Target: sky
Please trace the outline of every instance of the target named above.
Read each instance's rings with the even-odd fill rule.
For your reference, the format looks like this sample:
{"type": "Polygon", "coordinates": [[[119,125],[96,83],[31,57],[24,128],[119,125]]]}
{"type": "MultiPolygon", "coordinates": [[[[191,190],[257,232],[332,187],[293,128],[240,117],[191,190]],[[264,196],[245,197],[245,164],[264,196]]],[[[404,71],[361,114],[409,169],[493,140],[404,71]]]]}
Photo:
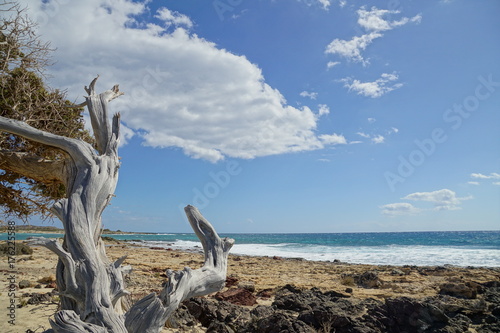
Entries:
{"type": "Polygon", "coordinates": [[[49,86],[67,90],[69,99],[78,103],[84,101],[84,87],[98,74],[97,90],[103,91],[118,83],[125,95],[109,103],[111,112],[121,112],[122,129],[120,178],[115,196],[103,215],[104,228],[127,231],[168,232],[192,232],[181,208],[188,204],[195,205],[220,233],[444,231],[449,230],[500,230],[500,19],[500,2],[495,0],[473,1],[459,0],[386,1],[330,0],[159,0],[145,1],[117,0],[23,0],[31,17],[38,23],[38,34],[56,49],[53,54],[54,65],[47,69],[49,86]]]}

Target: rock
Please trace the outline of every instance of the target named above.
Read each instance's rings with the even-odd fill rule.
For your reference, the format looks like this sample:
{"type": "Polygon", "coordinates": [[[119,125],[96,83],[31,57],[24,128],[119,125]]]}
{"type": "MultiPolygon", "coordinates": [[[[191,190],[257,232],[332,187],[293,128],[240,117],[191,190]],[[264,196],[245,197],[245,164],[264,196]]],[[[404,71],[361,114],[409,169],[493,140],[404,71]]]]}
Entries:
{"type": "Polygon", "coordinates": [[[333,329],[334,333],[336,329],[341,328],[347,326],[351,324],[351,320],[348,315],[344,313],[334,312],[332,308],[324,307],[320,307],[313,310],[304,312],[303,312],[296,318],[302,321],[318,330],[322,330],[330,332],[333,329]]]}
{"type": "Polygon", "coordinates": [[[397,298],[390,298],[386,300],[385,304],[374,311],[374,318],[383,324],[384,332],[390,333],[405,332],[411,333],[424,332],[429,328],[442,329],[449,323],[449,317],[440,309],[433,304],[419,302],[418,300],[405,297],[399,297],[397,298]]]}
{"type": "Polygon", "coordinates": [[[29,288],[32,285],[30,281],[26,280],[22,280],[18,283],[19,289],[29,288]]]}
{"type": "Polygon", "coordinates": [[[50,292],[45,294],[37,293],[26,293],[21,296],[29,298],[28,299],[26,304],[37,305],[44,302],[51,302],[53,294],[50,292]]]}
{"type": "Polygon", "coordinates": [[[237,328],[244,326],[251,320],[250,309],[243,307],[234,305],[224,301],[220,301],[208,300],[204,298],[193,298],[184,303],[190,314],[200,322],[204,327],[208,327],[215,322],[222,322],[230,325],[232,329],[238,331],[237,328]]]}
{"type": "Polygon", "coordinates": [[[261,305],[259,305],[250,311],[251,315],[259,319],[266,317],[268,317],[275,313],[275,312],[272,307],[261,305]]]}
{"type": "Polygon", "coordinates": [[[234,277],[228,277],[230,276],[226,277],[225,287],[226,286],[228,288],[235,286],[238,284],[238,279],[234,277]]]}
{"type": "Polygon", "coordinates": [[[377,273],[373,271],[367,271],[355,279],[356,283],[362,287],[367,288],[378,288],[382,285],[382,281],[379,278],[377,273]]]}
{"type": "Polygon", "coordinates": [[[439,294],[468,299],[475,299],[477,296],[477,290],[478,292],[477,286],[469,283],[447,283],[442,285],[441,285],[440,289],[439,294]]]}
{"type": "Polygon", "coordinates": [[[222,292],[218,292],[215,296],[216,299],[238,305],[251,306],[257,304],[256,298],[248,289],[242,288],[236,288],[234,289],[230,289],[226,291],[222,292]]]}
{"type": "Polygon", "coordinates": [[[397,275],[402,276],[406,274],[401,270],[397,269],[393,269],[391,272],[391,275],[397,275]]]}
{"type": "Polygon", "coordinates": [[[251,292],[255,292],[255,282],[251,281],[242,281],[238,283],[238,287],[246,289],[251,292]]]}
{"type": "Polygon", "coordinates": [[[220,322],[212,322],[207,329],[206,333],[235,333],[235,332],[231,327],[224,323],[220,322]]]}
{"type": "Polygon", "coordinates": [[[316,333],[316,330],[301,321],[296,319],[292,316],[288,314],[278,312],[273,314],[270,316],[257,320],[254,324],[247,328],[247,332],[258,333],[282,333],[316,333]]]}
{"type": "Polygon", "coordinates": [[[273,290],[271,289],[265,289],[258,292],[257,292],[256,296],[260,298],[267,299],[271,298],[273,294],[273,290]]]}
{"type": "Polygon", "coordinates": [[[187,307],[183,304],[178,308],[174,312],[169,318],[166,324],[167,327],[172,328],[191,327],[195,325],[196,323],[196,318],[190,314],[190,313],[187,307]]]}

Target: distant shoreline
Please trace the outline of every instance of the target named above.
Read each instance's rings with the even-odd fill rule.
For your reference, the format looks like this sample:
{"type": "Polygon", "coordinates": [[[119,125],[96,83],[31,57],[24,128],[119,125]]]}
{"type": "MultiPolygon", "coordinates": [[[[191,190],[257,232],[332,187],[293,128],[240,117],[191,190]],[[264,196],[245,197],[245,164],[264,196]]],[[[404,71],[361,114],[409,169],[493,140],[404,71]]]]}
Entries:
{"type": "MultiPolygon", "coordinates": [[[[45,226],[23,225],[16,225],[15,229],[17,233],[28,233],[51,234],[64,234],[64,229],[52,226],[45,226]]],[[[119,230],[115,231],[107,229],[104,229],[102,234],[153,234],[155,233],[143,232],[127,232],[119,230]]],[[[0,232],[3,233],[7,232],[7,226],[0,226],[0,232]]]]}

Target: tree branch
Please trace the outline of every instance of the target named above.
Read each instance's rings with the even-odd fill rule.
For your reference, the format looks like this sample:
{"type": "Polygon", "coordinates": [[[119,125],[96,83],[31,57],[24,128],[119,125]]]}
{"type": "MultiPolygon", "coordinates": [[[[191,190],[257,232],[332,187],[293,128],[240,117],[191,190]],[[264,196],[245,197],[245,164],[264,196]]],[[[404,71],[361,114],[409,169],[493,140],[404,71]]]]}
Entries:
{"type": "Polygon", "coordinates": [[[186,206],[185,211],[191,226],[202,243],[205,255],[205,262],[202,268],[194,270],[188,267],[181,271],[167,270],[168,281],[159,296],[154,293],[150,294],[132,306],[126,314],[125,324],[129,332],[136,332],[155,333],[159,332],[167,319],[184,300],[194,297],[206,295],[220,290],[224,287],[227,271],[227,258],[230,250],[234,243],[233,239],[227,238],[221,239],[213,227],[201,214],[196,207],[186,206]]]}
{"type": "Polygon", "coordinates": [[[0,169],[17,173],[47,185],[54,183],[62,183],[66,185],[68,173],[69,160],[47,160],[36,156],[32,156],[27,153],[0,150],[0,169]]]}

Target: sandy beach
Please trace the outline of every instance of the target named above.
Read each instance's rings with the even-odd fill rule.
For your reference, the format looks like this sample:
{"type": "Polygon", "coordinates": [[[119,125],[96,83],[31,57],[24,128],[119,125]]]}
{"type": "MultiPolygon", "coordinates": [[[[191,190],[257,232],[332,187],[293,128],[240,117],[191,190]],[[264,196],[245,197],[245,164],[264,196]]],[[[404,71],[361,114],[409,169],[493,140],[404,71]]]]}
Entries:
{"type": "MultiPolygon", "coordinates": [[[[273,301],[275,291],[288,284],[304,290],[315,287],[324,292],[333,291],[359,300],[371,298],[382,301],[392,297],[405,297],[419,299],[438,295],[442,290],[442,286],[451,283],[470,286],[479,285],[493,281],[500,281],[500,269],[451,267],[383,266],[361,265],[336,262],[315,262],[297,259],[285,259],[277,257],[258,257],[230,255],[228,266],[228,276],[241,285],[250,286],[257,298],[257,305],[270,305],[273,301]],[[376,278],[361,284],[355,279],[369,271],[376,278]]],[[[10,325],[5,315],[0,321],[0,332],[42,332],[50,327],[48,320],[56,311],[58,298],[55,292],[38,304],[27,304],[33,293],[45,294],[53,291],[57,256],[43,247],[33,247],[33,254],[16,256],[15,271],[9,270],[6,257],[1,257],[0,269],[2,276],[0,283],[0,307],[5,310],[9,305],[9,277],[14,276],[18,284],[23,280],[30,282],[26,288],[15,290],[17,307],[15,311],[15,326],[10,325]]],[[[203,262],[203,255],[199,252],[187,252],[165,249],[137,247],[123,242],[108,242],[107,252],[111,261],[128,254],[124,264],[133,266],[133,272],[126,278],[128,289],[132,294],[132,299],[136,300],[154,291],[158,292],[166,276],[164,272],[168,269],[178,270],[188,266],[194,269],[200,267],[203,262]]],[[[164,329],[164,332],[178,332],[182,329],[164,329]]],[[[205,331],[200,326],[197,331],[205,331]]]]}

